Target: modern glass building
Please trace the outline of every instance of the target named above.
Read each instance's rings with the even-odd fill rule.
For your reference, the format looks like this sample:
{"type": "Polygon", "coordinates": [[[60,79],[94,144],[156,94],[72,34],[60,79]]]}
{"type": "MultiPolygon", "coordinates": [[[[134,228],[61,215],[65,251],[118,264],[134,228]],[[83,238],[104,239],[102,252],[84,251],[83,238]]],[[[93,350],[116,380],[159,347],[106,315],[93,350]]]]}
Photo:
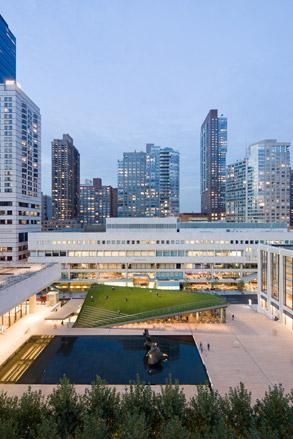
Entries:
{"type": "Polygon", "coordinates": [[[201,134],[200,143],[201,153],[200,164],[201,186],[201,212],[210,215],[211,220],[219,220],[224,218],[225,214],[225,193],[226,171],[227,136],[227,118],[222,115],[218,118],[218,110],[211,109],[201,127],[201,134]]]}
{"type": "Polygon", "coordinates": [[[53,218],[58,220],[77,219],[79,216],[80,182],[80,155],[73,143],[73,140],[71,136],[67,134],[63,134],[63,139],[54,139],[52,142],[52,198],[53,218]]]}
{"type": "Polygon", "coordinates": [[[282,222],[289,223],[290,211],[290,142],[279,142],[274,139],[267,139],[250,145],[248,157],[248,165],[251,169],[247,186],[247,221],[259,223],[278,223],[282,222]]]}
{"type": "Polygon", "coordinates": [[[289,246],[260,246],[258,261],[259,268],[258,275],[258,305],[259,311],[264,313],[273,318],[281,321],[288,329],[293,330],[293,244],[289,246]]]}
{"type": "Polygon", "coordinates": [[[146,152],[138,152],[136,151],[123,154],[123,159],[118,162],[118,216],[123,217],[148,217],[171,216],[179,214],[179,153],[171,148],[162,148],[153,144],[146,144],[146,152]]]}
{"type": "Polygon", "coordinates": [[[248,177],[248,170],[247,161],[245,158],[244,160],[238,161],[232,164],[228,165],[227,169],[226,184],[226,191],[225,195],[226,199],[226,221],[230,222],[246,222],[247,191],[248,177]]]}
{"type": "Polygon", "coordinates": [[[16,80],[16,38],[10,30],[4,18],[0,14],[0,83],[4,83],[7,80],[16,80]]]}

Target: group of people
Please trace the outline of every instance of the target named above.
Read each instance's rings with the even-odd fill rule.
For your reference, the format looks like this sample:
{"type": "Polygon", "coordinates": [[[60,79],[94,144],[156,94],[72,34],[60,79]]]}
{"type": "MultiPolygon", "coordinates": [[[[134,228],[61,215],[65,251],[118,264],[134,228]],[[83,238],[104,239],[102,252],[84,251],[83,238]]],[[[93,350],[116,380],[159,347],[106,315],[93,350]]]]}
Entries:
{"type": "MultiPolygon", "coordinates": [[[[204,351],[203,344],[201,341],[199,345],[201,353],[204,351]]],[[[211,344],[207,343],[207,351],[210,351],[210,345],[211,344]]]]}

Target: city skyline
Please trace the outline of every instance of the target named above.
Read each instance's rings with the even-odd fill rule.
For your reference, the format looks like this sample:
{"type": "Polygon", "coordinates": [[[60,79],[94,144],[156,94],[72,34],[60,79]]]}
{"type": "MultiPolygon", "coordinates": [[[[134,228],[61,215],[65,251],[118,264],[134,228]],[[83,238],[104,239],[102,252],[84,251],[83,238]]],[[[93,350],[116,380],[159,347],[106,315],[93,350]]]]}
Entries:
{"type": "Polygon", "coordinates": [[[207,5],[186,1],[183,6],[163,1],[158,4],[129,2],[126,6],[117,1],[88,6],[66,1],[41,6],[30,0],[23,5],[13,0],[0,11],[18,40],[18,56],[17,75],[24,88],[39,104],[44,116],[43,143],[44,156],[43,191],[49,194],[50,139],[59,136],[61,132],[71,132],[81,152],[81,179],[97,173],[94,158],[103,157],[103,165],[97,172],[112,185],[116,185],[116,161],[123,151],[141,148],[147,142],[172,146],[180,152],[182,173],[181,188],[181,211],[199,211],[200,201],[199,181],[200,125],[209,108],[220,108],[229,120],[228,164],[245,155],[245,150],[248,145],[264,138],[281,138],[290,142],[292,135],[291,122],[292,118],[290,81],[292,70],[287,57],[286,42],[291,40],[292,29],[284,24],[290,15],[293,6],[286,1],[281,8],[269,1],[257,4],[240,2],[235,8],[232,2],[207,5]],[[206,54],[220,36],[221,48],[208,61],[206,54]],[[161,30],[154,35],[146,30],[148,21],[161,30]],[[221,34],[212,24],[221,19],[221,34]],[[57,109],[52,95],[57,96],[61,106],[57,109]],[[50,29],[50,39],[45,39],[45,28],[50,29]],[[89,44],[89,51],[80,51],[85,44],[89,44]],[[78,66],[73,55],[78,52],[78,66]],[[271,32],[272,24],[279,32],[271,32]],[[83,31],[75,33],[76,26],[83,31]],[[60,39],[63,43],[62,48],[58,47],[60,39]],[[49,70],[51,75],[41,75],[49,70]],[[235,39],[229,38],[233,31],[235,39]],[[63,24],[72,23],[71,27],[63,24]]]}

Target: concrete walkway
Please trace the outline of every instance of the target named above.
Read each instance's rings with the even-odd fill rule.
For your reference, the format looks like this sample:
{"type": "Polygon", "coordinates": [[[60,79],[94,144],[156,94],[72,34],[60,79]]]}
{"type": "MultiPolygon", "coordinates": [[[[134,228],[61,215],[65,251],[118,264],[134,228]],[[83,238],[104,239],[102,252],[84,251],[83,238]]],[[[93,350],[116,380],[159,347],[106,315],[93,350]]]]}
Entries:
{"type": "MultiPolygon", "coordinates": [[[[275,322],[260,314],[246,305],[230,305],[227,311],[227,324],[187,324],[151,325],[150,334],[192,334],[198,346],[201,341],[204,348],[202,355],[213,387],[221,393],[227,392],[230,387],[235,387],[242,381],[251,392],[254,400],[263,397],[269,385],[282,383],[286,391],[290,391],[293,386],[293,333],[281,326],[280,322],[275,322]],[[210,351],[207,350],[207,343],[210,343],[210,351]],[[230,317],[235,314],[235,321],[230,317]]],[[[122,329],[98,328],[69,328],[64,325],[57,325],[52,322],[43,320],[50,311],[45,307],[40,307],[37,313],[24,318],[8,329],[4,335],[0,335],[0,364],[6,359],[33,334],[60,335],[80,335],[141,334],[145,325],[133,323],[122,329]]],[[[6,390],[13,394],[20,394],[26,387],[22,385],[0,385],[0,389],[6,390]]],[[[196,391],[194,386],[184,386],[190,396],[196,391]]],[[[35,386],[31,388],[43,388],[48,393],[53,386],[35,386]]]]}
{"type": "Polygon", "coordinates": [[[230,387],[236,387],[241,381],[252,393],[253,399],[262,397],[269,386],[281,383],[287,392],[293,388],[293,333],[281,326],[280,322],[273,321],[251,309],[246,305],[234,305],[227,308],[227,325],[201,325],[193,332],[197,345],[202,342],[204,347],[203,358],[213,385],[220,393],[226,393],[230,387]],[[231,315],[236,315],[233,322],[231,315]],[[210,346],[210,352],[207,348],[208,342],[210,346]]]}

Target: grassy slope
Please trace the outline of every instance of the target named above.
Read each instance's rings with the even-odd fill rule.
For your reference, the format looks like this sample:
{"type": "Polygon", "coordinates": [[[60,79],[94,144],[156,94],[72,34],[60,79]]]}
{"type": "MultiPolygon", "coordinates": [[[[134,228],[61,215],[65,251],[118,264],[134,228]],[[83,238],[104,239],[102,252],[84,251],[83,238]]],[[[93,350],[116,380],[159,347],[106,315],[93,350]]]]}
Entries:
{"type": "MultiPolygon", "coordinates": [[[[176,307],[177,311],[189,309],[194,309],[220,305],[226,301],[218,296],[209,294],[199,293],[191,293],[179,291],[171,291],[144,289],[145,288],[115,287],[107,286],[102,284],[92,286],[89,291],[83,305],[115,311],[120,311],[121,313],[130,315],[154,310],[154,315],[157,315],[156,310],[160,310],[168,312],[170,307],[176,307]]],[[[80,317],[83,312],[81,309],[80,317]]]]}

